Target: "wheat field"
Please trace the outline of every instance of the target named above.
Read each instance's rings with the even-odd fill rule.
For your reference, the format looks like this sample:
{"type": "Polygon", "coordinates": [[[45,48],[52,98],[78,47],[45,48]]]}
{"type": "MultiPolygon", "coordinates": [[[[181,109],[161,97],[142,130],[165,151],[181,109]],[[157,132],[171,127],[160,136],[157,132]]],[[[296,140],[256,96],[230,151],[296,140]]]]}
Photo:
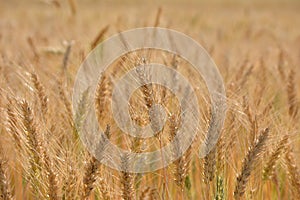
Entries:
{"type": "MultiPolygon", "coordinates": [[[[300,1],[293,0],[240,1],[236,0],[222,1],[172,0],[152,1],[124,0],[101,1],[91,0],[0,0],[0,198],[5,200],[12,199],[63,199],[67,200],[80,199],[214,199],[262,199],[266,200],[281,199],[300,199],[300,141],[299,130],[300,116],[299,109],[300,87],[300,1]],[[121,159],[123,172],[104,165],[87,150],[80,139],[72,104],[72,93],[77,71],[84,60],[99,43],[119,32],[140,27],[161,27],[177,30],[191,37],[204,47],[217,65],[225,84],[227,109],[225,122],[216,146],[202,159],[197,156],[200,142],[204,140],[206,131],[201,132],[185,153],[167,167],[146,173],[132,173],[125,170],[129,161],[125,154],[121,159]]],[[[130,115],[134,122],[142,126],[149,124],[148,108],[155,103],[162,104],[169,113],[163,131],[154,137],[146,140],[129,136],[122,132],[114,121],[110,105],[114,86],[114,80],[119,78],[143,58],[147,63],[155,62],[165,64],[187,76],[192,86],[198,89],[196,93],[201,113],[200,124],[204,131],[209,128],[210,118],[210,104],[207,90],[201,77],[196,76],[189,63],[179,57],[157,50],[148,50],[152,53],[144,58],[141,51],[127,54],[115,61],[100,79],[95,96],[95,106],[99,123],[108,139],[116,145],[131,152],[141,153],[158,149],[170,142],[175,135],[179,125],[179,102],[171,91],[157,84],[145,85],[134,92],[130,100],[130,115]]],[[[141,79],[147,76],[146,72],[142,72],[141,79]]],[[[80,119],[82,113],[75,113],[80,119]]]]}

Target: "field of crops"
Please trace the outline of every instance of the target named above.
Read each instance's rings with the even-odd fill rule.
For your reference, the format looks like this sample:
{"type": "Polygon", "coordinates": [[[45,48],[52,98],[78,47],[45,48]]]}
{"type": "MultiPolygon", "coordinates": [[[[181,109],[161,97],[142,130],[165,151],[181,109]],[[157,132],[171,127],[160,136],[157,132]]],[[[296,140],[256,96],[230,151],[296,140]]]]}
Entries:
{"type": "MultiPolygon", "coordinates": [[[[266,200],[281,199],[300,200],[300,100],[300,0],[239,1],[171,0],[154,1],[122,0],[0,0],[0,199],[63,199],[67,200],[80,199],[217,199],[262,199],[266,200]],[[99,126],[103,130],[105,139],[100,141],[102,150],[111,143],[128,152],[119,157],[121,171],[106,165],[85,147],[80,136],[84,130],[78,126],[86,115],[87,105],[84,94],[78,102],[79,108],[74,111],[72,99],[77,72],[87,56],[100,43],[120,32],[140,27],[159,27],[176,30],[189,36],[203,46],[216,64],[224,81],[227,108],[225,122],[217,142],[203,158],[198,157],[200,144],[208,140],[208,130],[215,126],[212,122],[214,116],[205,82],[185,59],[157,49],[139,50],[120,56],[101,74],[93,101],[99,126]],[[153,105],[162,105],[166,114],[165,123],[159,133],[150,138],[145,139],[125,134],[116,122],[111,105],[116,80],[135,67],[147,63],[158,63],[163,64],[185,76],[195,92],[200,113],[197,136],[183,153],[181,141],[177,141],[172,153],[181,155],[170,164],[160,169],[139,173],[129,170],[131,163],[129,153],[139,154],[159,150],[175,139],[176,133],[181,126],[182,110],[177,96],[168,88],[158,84],[145,84],[133,92],[128,103],[131,120],[141,128],[154,123],[150,112],[153,105]]],[[[145,70],[140,70],[136,78],[143,82],[152,75],[145,70]]],[[[102,155],[108,163],[115,155],[102,155]]]]}

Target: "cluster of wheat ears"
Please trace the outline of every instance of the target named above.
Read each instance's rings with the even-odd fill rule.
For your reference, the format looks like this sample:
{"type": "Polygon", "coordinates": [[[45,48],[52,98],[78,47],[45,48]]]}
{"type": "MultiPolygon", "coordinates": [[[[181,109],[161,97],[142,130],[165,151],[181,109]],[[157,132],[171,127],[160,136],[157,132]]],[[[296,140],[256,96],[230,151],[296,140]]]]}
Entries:
{"type": "MultiPolygon", "coordinates": [[[[123,171],[114,170],[104,165],[86,150],[81,141],[75,124],[84,116],[85,108],[84,94],[79,103],[81,107],[77,113],[72,112],[72,88],[76,74],[69,68],[73,45],[70,41],[62,57],[59,72],[36,67],[26,68],[24,64],[11,61],[3,54],[0,60],[1,83],[0,98],[0,199],[64,199],[68,200],[79,199],[214,199],[300,199],[300,174],[297,161],[299,140],[297,128],[299,121],[298,105],[299,89],[297,85],[297,70],[290,61],[287,51],[279,46],[275,64],[271,66],[266,64],[263,56],[258,62],[247,55],[240,59],[236,68],[221,67],[226,89],[228,106],[226,120],[216,146],[202,160],[198,156],[200,143],[204,141],[210,120],[210,103],[204,82],[195,72],[190,64],[181,58],[159,50],[138,51],[129,53],[119,58],[102,74],[95,96],[95,106],[99,123],[110,142],[129,151],[139,153],[159,149],[173,139],[180,125],[180,105],[176,97],[169,89],[157,84],[146,84],[133,93],[129,103],[129,112],[133,121],[142,127],[149,124],[148,110],[154,103],[163,105],[168,114],[163,130],[152,138],[143,139],[123,133],[114,120],[110,105],[115,82],[124,74],[137,65],[143,63],[161,63],[175,69],[187,77],[194,89],[199,101],[201,114],[200,125],[204,131],[200,132],[187,151],[170,165],[157,171],[145,173],[132,173],[125,171],[129,161],[125,154],[121,159],[123,171]],[[15,74],[17,78],[13,81],[9,74],[15,74]],[[7,73],[9,66],[11,71],[7,73]],[[270,73],[277,76],[269,76],[270,73]]],[[[42,66],[44,60],[61,53],[50,49],[46,50],[47,56],[37,49],[36,40],[30,37],[27,41],[30,51],[30,57],[32,65],[42,66]]],[[[105,26],[90,44],[92,50],[106,36],[110,26],[105,26]]],[[[159,26],[162,10],[158,9],[153,26],[159,26]]],[[[139,71],[138,79],[142,81],[150,76],[146,71],[139,71]]],[[[208,51],[213,57],[219,49],[215,46],[208,51]]],[[[181,154],[180,145],[175,146],[173,154],[181,154]]],[[[70,0],[72,13],[76,15],[76,5],[70,0]]],[[[102,144],[104,149],[107,141],[102,144]]],[[[225,60],[222,64],[227,65],[225,60]]]]}

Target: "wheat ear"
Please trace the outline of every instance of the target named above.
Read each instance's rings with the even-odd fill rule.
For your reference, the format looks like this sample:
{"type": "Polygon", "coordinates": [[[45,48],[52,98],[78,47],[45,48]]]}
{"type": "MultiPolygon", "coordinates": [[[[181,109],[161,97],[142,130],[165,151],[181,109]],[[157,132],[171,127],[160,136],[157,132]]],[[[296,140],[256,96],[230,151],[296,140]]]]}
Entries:
{"type": "Polygon", "coordinates": [[[158,192],[156,188],[146,187],[141,193],[139,197],[140,200],[154,200],[159,199],[158,196],[158,192]]]}
{"type": "Polygon", "coordinates": [[[97,175],[100,163],[96,158],[92,156],[88,162],[86,166],[86,167],[83,180],[83,188],[82,192],[81,199],[88,199],[91,193],[94,188],[94,185],[96,181],[97,177],[97,175]]]}
{"type": "Polygon", "coordinates": [[[49,199],[50,200],[57,200],[59,199],[58,192],[58,187],[57,176],[53,169],[53,163],[52,161],[45,150],[44,148],[43,155],[43,165],[46,172],[47,182],[47,186],[46,184],[47,190],[47,196],[49,199]]]}
{"type": "Polygon", "coordinates": [[[98,160],[93,156],[90,157],[88,162],[86,165],[84,175],[82,182],[83,188],[82,187],[81,199],[88,199],[91,193],[94,188],[95,183],[99,174],[99,170],[100,164],[101,159],[103,155],[101,155],[105,149],[108,141],[107,141],[110,137],[110,128],[111,127],[107,126],[105,133],[101,135],[101,137],[97,146],[96,153],[98,160]]]}
{"type": "Polygon", "coordinates": [[[68,0],[69,5],[72,15],[76,15],[77,11],[77,7],[76,0],[68,0]]]}
{"type": "MultiPolygon", "coordinates": [[[[0,198],[4,200],[8,200],[12,199],[11,191],[12,191],[10,187],[10,182],[6,172],[7,170],[6,160],[4,158],[0,157],[0,198]]],[[[2,152],[2,149],[1,150],[2,152]]]]}
{"type": "Polygon", "coordinates": [[[101,80],[98,86],[98,87],[95,99],[95,108],[96,106],[98,120],[101,121],[106,115],[107,109],[108,111],[107,103],[111,97],[112,93],[112,82],[110,77],[104,74],[102,74],[101,80]]]}
{"type": "Polygon", "coordinates": [[[213,180],[215,176],[216,164],[216,148],[214,148],[205,156],[204,161],[204,180],[207,184],[213,180]]]}
{"type": "Polygon", "coordinates": [[[33,114],[33,112],[31,108],[26,100],[22,100],[20,103],[22,113],[21,115],[23,122],[24,131],[26,136],[26,146],[29,156],[30,171],[29,172],[29,180],[34,191],[34,195],[38,197],[40,196],[39,185],[39,178],[41,170],[42,163],[41,159],[42,155],[42,149],[38,134],[36,125],[34,121],[33,114]]]}
{"type": "Polygon", "coordinates": [[[255,164],[258,160],[259,156],[262,152],[269,135],[269,130],[267,127],[261,134],[254,144],[249,150],[245,158],[244,159],[242,169],[240,174],[238,175],[235,189],[234,194],[234,198],[237,199],[241,199],[244,195],[248,180],[250,175],[254,168],[255,164]]]}
{"type": "Polygon", "coordinates": [[[30,76],[32,82],[34,86],[36,94],[37,94],[37,98],[39,99],[41,111],[42,111],[43,116],[46,116],[48,109],[48,98],[45,92],[44,86],[43,86],[38,77],[35,73],[31,73],[30,76]]]}
{"type": "Polygon", "coordinates": [[[20,104],[21,105],[22,113],[22,117],[24,129],[26,135],[27,141],[27,145],[26,145],[29,151],[30,157],[30,162],[29,160],[33,174],[31,175],[35,176],[37,172],[37,168],[40,168],[41,164],[42,164],[41,159],[41,153],[42,151],[40,143],[36,125],[33,118],[33,113],[31,108],[26,100],[22,100],[20,104]]]}
{"type": "Polygon", "coordinates": [[[70,158],[68,157],[66,157],[66,163],[67,167],[66,174],[67,172],[66,176],[67,176],[64,181],[62,189],[63,191],[63,199],[70,200],[71,200],[75,199],[76,195],[77,180],[78,174],[77,174],[75,169],[74,164],[70,158]]]}
{"type": "Polygon", "coordinates": [[[63,83],[60,79],[57,84],[58,84],[59,96],[63,103],[68,115],[72,127],[73,125],[74,127],[73,120],[73,115],[72,106],[70,102],[66,92],[64,88],[63,87],[63,83]]]}
{"type": "Polygon", "coordinates": [[[158,27],[160,22],[161,15],[162,11],[162,9],[163,8],[159,7],[157,12],[155,20],[154,27],[158,27]]]}
{"type": "Polygon", "coordinates": [[[274,169],[278,160],[285,149],[288,141],[288,137],[286,134],[280,141],[277,145],[275,150],[274,150],[270,156],[268,161],[264,168],[263,173],[263,179],[266,179],[273,175],[274,169]]]}
{"type": "Polygon", "coordinates": [[[102,28],[96,37],[93,41],[91,45],[91,49],[93,49],[102,41],[104,36],[107,32],[108,31],[110,26],[108,25],[107,25],[103,28],[102,28]]]}
{"type": "Polygon", "coordinates": [[[68,67],[68,63],[70,58],[72,47],[74,43],[74,41],[66,41],[66,49],[64,53],[62,64],[62,72],[65,73],[66,73],[68,67]]]}
{"type": "Polygon", "coordinates": [[[287,80],[286,79],[286,75],[284,70],[285,66],[285,55],[283,50],[281,49],[280,48],[278,63],[277,68],[279,73],[282,80],[283,81],[287,80]]]}
{"type": "Polygon", "coordinates": [[[216,179],[216,191],[215,200],[224,200],[225,198],[225,192],[224,183],[224,179],[221,177],[219,175],[216,179]]]}
{"type": "Polygon", "coordinates": [[[40,57],[37,51],[36,45],[35,44],[32,38],[33,37],[29,37],[28,36],[27,41],[30,47],[32,52],[33,52],[34,56],[34,59],[37,63],[40,59],[40,57]]]}
{"type": "Polygon", "coordinates": [[[296,198],[296,199],[300,199],[300,177],[299,170],[296,164],[295,159],[292,151],[290,146],[287,150],[286,156],[285,157],[287,169],[289,177],[290,184],[292,187],[292,191],[294,194],[296,198]]]}
{"type": "Polygon", "coordinates": [[[288,77],[287,88],[288,105],[288,109],[290,117],[293,119],[295,118],[298,112],[298,103],[296,90],[295,85],[296,85],[295,80],[295,74],[294,70],[291,70],[288,77]]]}
{"type": "Polygon", "coordinates": [[[170,118],[170,141],[175,140],[173,141],[172,152],[174,157],[179,159],[174,162],[175,166],[175,170],[173,173],[175,178],[175,182],[180,188],[182,190],[184,189],[185,181],[189,171],[190,160],[191,154],[191,149],[192,151],[191,145],[184,154],[183,153],[180,144],[180,142],[176,136],[179,127],[179,123],[178,118],[176,115],[171,115],[170,118]]]}
{"type": "Polygon", "coordinates": [[[122,195],[122,199],[126,200],[130,200],[134,199],[134,177],[132,173],[128,172],[127,173],[129,162],[129,157],[127,153],[124,153],[121,157],[122,170],[121,175],[122,173],[121,177],[122,195]]]}
{"type": "Polygon", "coordinates": [[[10,99],[7,100],[9,101],[8,103],[6,109],[7,107],[7,127],[6,129],[9,134],[13,137],[16,148],[20,153],[22,148],[21,144],[21,140],[19,131],[17,127],[17,118],[16,114],[13,109],[13,101],[10,99]]]}

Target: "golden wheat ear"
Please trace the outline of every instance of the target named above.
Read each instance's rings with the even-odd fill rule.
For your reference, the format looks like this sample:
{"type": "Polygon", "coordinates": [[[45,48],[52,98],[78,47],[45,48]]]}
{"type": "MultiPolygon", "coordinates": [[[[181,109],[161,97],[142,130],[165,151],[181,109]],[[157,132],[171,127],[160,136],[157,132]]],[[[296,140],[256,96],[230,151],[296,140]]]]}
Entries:
{"type": "Polygon", "coordinates": [[[68,5],[69,3],[70,10],[73,16],[74,15],[75,16],[77,12],[77,5],[75,0],[68,0],[68,5]]]}
{"type": "Polygon", "coordinates": [[[67,114],[69,118],[70,124],[72,127],[73,129],[74,127],[73,116],[73,112],[71,103],[69,99],[71,99],[68,96],[62,80],[61,79],[57,81],[59,96],[59,97],[63,103],[66,110],[67,114]]]}
{"type": "Polygon", "coordinates": [[[110,25],[106,25],[106,26],[102,28],[96,37],[91,44],[91,50],[95,48],[103,39],[105,35],[108,31],[110,27],[110,25]]]}
{"type": "MultiPolygon", "coordinates": [[[[100,164],[101,164],[99,160],[98,160],[93,156],[89,155],[89,157],[87,163],[85,167],[85,170],[82,182],[81,200],[82,199],[88,199],[95,186],[95,183],[100,174],[99,175],[100,164]]],[[[109,139],[111,135],[110,131],[110,127],[111,126],[107,125],[106,130],[100,139],[99,143],[97,147],[96,152],[97,156],[102,158],[102,155],[100,155],[105,149],[109,139]]]]}
{"type": "Polygon", "coordinates": [[[296,199],[300,199],[300,177],[299,170],[296,164],[293,152],[292,151],[291,147],[288,147],[287,150],[286,157],[285,155],[286,165],[289,177],[289,180],[291,187],[292,192],[296,198],[296,199]]]}
{"type": "Polygon", "coordinates": [[[299,104],[297,96],[296,86],[295,79],[295,71],[292,69],[289,74],[287,84],[287,88],[288,106],[288,110],[289,116],[293,119],[297,116],[299,107],[298,103],[299,104]]]}
{"type": "Polygon", "coordinates": [[[156,17],[155,20],[154,27],[158,27],[159,25],[162,12],[162,8],[160,6],[157,11],[156,17]]]}
{"type": "Polygon", "coordinates": [[[242,169],[236,180],[236,186],[234,192],[234,198],[237,199],[242,199],[250,176],[260,155],[263,151],[267,140],[269,136],[269,130],[267,127],[261,134],[254,144],[249,150],[243,162],[242,169]]]}
{"type": "Polygon", "coordinates": [[[95,105],[97,113],[97,117],[99,122],[105,121],[105,119],[107,116],[107,112],[109,112],[109,102],[111,99],[113,86],[112,85],[112,81],[110,77],[103,73],[101,79],[101,80],[98,85],[97,91],[95,97],[95,105]]]}
{"type": "Polygon", "coordinates": [[[47,181],[46,188],[47,186],[47,192],[46,190],[47,195],[46,196],[51,200],[58,200],[59,198],[58,192],[59,188],[59,184],[57,180],[57,175],[54,170],[52,158],[51,160],[50,158],[45,150],[44,149],[43,156],[43,162],[44,170],[46,175],[47,181]]]}
{"type": "Polygon", "coordinates": [[[26,139],[25,142],[25,146],[26,152],[29,158],[29,169],[26,169],[26,165],[24,163],[24,166],[26,170],[26,172],[29,177],[27,177],[31,187],[33,191],[33,195],[34,195],[39,198],[41,198],[41,188],[42,186],[40,181],[43,163],[42,160],[42,154],[43,150],[41,144],[40,138],[41,138],[40,134],[38,132],[36,123],[34,120],[34,115],[32,109],[29,104],[26,100],[23,100],[19,102],[19,103],[21,111],[21,115],[23,130],[22,130],[24,134],[26,139]]]}
{"type": "Polygon", "coordinates": [[[16,111],[13,109],[15,106],[16,105],[14,100],[10,99],[8,99],[8,102],[6,107],[7,115],[7,124],[6,128],[7,132],[11,135],[14,141],[17,150],[20,154],[22,152],[22,148],[21,137],[20,133],[18,129],[18,121],[16,111]]]}
{"type": "Polygon", "coordinates": [[[156,200],[160,199],[159,196],[158,192],[156,188],[146,187],[141,193],[139,197],[139,200],[156,200]]]}
{"type": "Polygon", "coordinates": [[[71,200],[76,199],[76,195],[78,194],[77,188],[78,174],[77,172],[75,162],[74,164],[72,158],[68,157],[68,152],[66,158],[66,173],[64,177],[62,188],[62,198],[66,200],[71,200]]]}
{"type": "Polygon", "coordinates": [[[205,156],[204,161],[204,179],[205,183],[209,184],[209,182],[213,181],[214,177],[215,177],[216,163],[216,148],[214,148],[205,156]]]}
{"type": "Polygon", "coordinates": [[[134,183],[134,174],[127,172],[129,163],[129,157],[127,153],[124,153],[121,157],[121,165],[122,169],[120,181],[121,185],[122,191],[121,195],[123,200],[130,200],[134,199],[135,194],[134,183]]]}
{"type": "Polygon", "coordinates": [[[42,150],[40,141],[39,136],[36,125],[34,121],[33,111],[26,100],[24,100],[20,102],[20,104],[22,112],[22,119],[24,130],[23,130],[25,134],[27,140],[26,141],[26,146],[30,155],[30,161],[33,172],[36,173],[37,168],[41,168],[40,167],[42,163],[41,160],[42,150]]]}
{"type": "Polygon", "coordinates": [[[41,111],[43,116],[44,116],[44,120],[48,119],[46,117],[48,110],[48,99],[49,101],[47,94],[46,96],[45,90],[43,85],[40,81],[37,75],[38,74],[32,73],[30,74],[30,78],[33,84],[35,89],[35,93],[39,101],[41,111]]]}
{"type": "Polygon", "coordinates": [[[175,115],[171,115],[170,120],[170,140],[169,138],[170,141],[174,140],[174,143],[172,147],[172,152],[174,156],[174,157],[179,158],[174,162],[175,166],[175,170],[173,171],[175,183],[181,188],[179,189],[183,189],[184,185],[184,181],[188,171],[187,169],[188,167],[185,158],[182,154],[182,150],[180,144],[180,142],[176,136],[179,126],[179,121],[177,116],[175,115]]]}
{"type": "Polygon", "coordinates": [[[58,190],[59,186],[57,180],[57,176],[54,170],[53,163],[46,150],[47,149],[44,145],[46,144],[43,139],[42,135],[39,134],[34,117],[33,111],[26,100],[22,100],[20,104],[22,112],[22,116],[24,129],[25,134],[27,139],[26,144],[30,159],[29,160],[30,165],[30,169],[29,173],[32,186],[34,190],[36,196],[43,187],[45,187],[45,193],[48,198],[52,200],[56,200],[59,199],[58,190]],[[44,186],[40,185],[40,179],[44,178],[40,175],[45,173],[46,180],[44,186]]]}
{"type": "Polygon", "coordinates": [[[98,171],[100,164],[100,163],[96,158],[92,156],[89,160],[86,166],[84,175],[83,180],[83,186],[82,190],[81,199],[88,199],[91,193],[94,188],[94,185],[96,181],[98,175],[98,171]]]}
{"type": "MultiPolygon", "coordinates": [[[[8,169],[7,162],[2,156],[3,155],[0,155],[0,198],[4,200],[8,200],[13,199],[12,196],[12,190],[10,184],[10,180],[7,174],[8,169]]],[[[0,147],[1,154],[3,153],[2,147],[0,147]]]]}
{"type": "Polygon", "coordinates": [[[276,164],[281,155],[285,150],[288,142],[288,137],[286,134],[279,142],[276,147],[276,148],[272,153],[270,156],[268,161],[264,168],[263,173],[263,179],[266,179],[272,177],[274,172],[274,168],[276,167],[276,164]]]}

